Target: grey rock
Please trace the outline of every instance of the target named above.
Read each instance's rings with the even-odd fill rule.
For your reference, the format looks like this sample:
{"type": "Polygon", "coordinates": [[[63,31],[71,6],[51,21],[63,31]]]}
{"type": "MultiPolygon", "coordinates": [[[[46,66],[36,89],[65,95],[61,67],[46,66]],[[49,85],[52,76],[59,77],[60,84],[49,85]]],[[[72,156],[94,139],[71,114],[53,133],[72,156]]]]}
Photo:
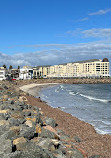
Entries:
{"type": "Polygon", "coordinates": [[[63,151],[58,150],[57,153],[57,158],[68,158],[61,152],[63,151]]]}
{"type": "Polygon", "coordinates": [[[8,104],[7,107],[11,110],[17,111],[21,110],[19,107],[14,104],[8,104]]]}
{"type": "Polygon", "coordinates": [[[39,146],[34,143],[30,142],[29,144],[27,143],[26,149],[24,151],[21,156],[21,158],[51,158],[50,154],[49,154],[46,152],[39,146]]]}
{"type": "Polygon", "coordinates": [[[1,115],[0,113],[1,120],[3,117],[4,120],[8,120],[10,118],[10,114],[8,113],[2,113],[1,115]]]}
{"type": "Polygon", "coordinates": [[[20,136],[23,136],[25,138],[30,140],[30,139],[34,138],[35,130],[35,128],[24,126],[25,127],[21,129],[20,132],[20,136]]]}
{"type": "Polygon", "coordinates": [[[47,149],[51,151],[54,151],[55,150],[55,146],[53,142],[50,138],[43,138],[39,141],[38,146],[39,146],[43,149],[47,149]]]}
{"type": "Polygon", "coordinates": [[[11,104],[14,104],[14,101],[12,99],[11,104]]]}
{"type": "Polygon", "coordinates": [[[32,109],[37,111],[38,112],[39,112],[39,108],[37,106],[33,106],[32,109]]]}
{"type": "Polygon", "coordinates": [[[3,125],[4,126],[0,126],[0,136],[4,134],[5,132],[9,131],[9,126],[3,125]]]}
{"type": "Polygon", "coordinates": [[[52,132],[46,129],[42,128],[42,131],[40,135],[41,137],[46,138],[54,139],[55,138],[55,134],[52,132]]]}
{"type": "Polygon", "coordinates": [[[69,136],[64,134],[65,135],[60,136],[60,139],[64,141],[69,140],[70,140],[70,137],[69,136]]]}
{"type": "Polygon", "coordinates": [[[88,158],[100,158],[100,155],[93,155],[88,158]]]}
{"type": "Polygon", "coordinates": [[[45,122],[46,124],[51,126],[54,127],[56,126],[56,123],[54,119],[50,118],[47,117],[45,120],[45,122]]]}
{"type": "Polygon", "coordinates": [[[41,114],[39,112],[36,117],[36,123],[44,124],[43,123],[43,122],[41,118],[41,114]]]}
{"type": "Polygon", "coordinates": [[[5,85],[3,88],[7,90],[9,88],[5,85]]]}
{"type": "Polygon", "coordinates": [[[21,151],[16,151],[14,152],[9,154],[5,154],[5,155],[1,157],[4,158],[21,158],[21,151]]]}
{"type": "Polygon", "coordinates": [[[12,152],[12,144],[11,140],[1,140],[0,143],[0,154],[7,154],[12,152]]]}
{"type": "Polygon", "coordinates": [[[20,124],[24,124],[26,121],[25,119],[21,118],[18,119],[18,120],[20,124]]]}
{"type": "Polygon", "coordinates": [[[27,104],[28,107],[26,108],[31,109],[32,107],[32,105],[27,104]]]}
{"type": "Polygon", "coordinates": [[[8,105],[7,107],[6,104],[1,104],[0,109],[3,110],[7,109],[8,105]]]}
{"type": "Polygon", "coordinates": [[[24,113],[24,117],[31,116],[31,112],[29,111],[24,111],[26,112],[22,112],[24,113]]]}
{"type": "Polygon", "coordinates": [[[73,149],[72,151],[71,158],[84,158],[81,152],[76,149],[73,149]]]}
{"type": "Polygon", "coordinates": [[[6,131],[3,135],[2,133],[2,137],[5,139],[9,139],[12,140],[16,138],[17,138],[17,136],[16,132],[13,131],[13,130],[10,130],[6,131]]]}
{"type": "Polygon", "coordinates": [[[19,126],[20,123],[18,119],[13,118],[9,118],[8,120],[10,124],[11,125],[15,126],[19,126]]]}
{"type": "Polygon", "coordinates": [[[0,115],[0,120],[6,120],[4,117],[4,115],[0,115]]]}

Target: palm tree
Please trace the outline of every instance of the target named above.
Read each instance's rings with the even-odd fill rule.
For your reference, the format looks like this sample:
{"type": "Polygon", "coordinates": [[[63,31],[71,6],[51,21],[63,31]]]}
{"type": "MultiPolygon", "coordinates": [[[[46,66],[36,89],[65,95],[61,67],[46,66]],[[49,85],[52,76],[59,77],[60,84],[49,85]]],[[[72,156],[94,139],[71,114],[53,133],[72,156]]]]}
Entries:
{"type": "Polygon", "coordinates": [[[10,64],[9,69],[13,69],[12,64],[11,66],[10,64]]]}
{"type": "Polygon", "coordinates": [[[6,65],[4,63],[3,67],[6,69],[7,69],[6,65]]]}

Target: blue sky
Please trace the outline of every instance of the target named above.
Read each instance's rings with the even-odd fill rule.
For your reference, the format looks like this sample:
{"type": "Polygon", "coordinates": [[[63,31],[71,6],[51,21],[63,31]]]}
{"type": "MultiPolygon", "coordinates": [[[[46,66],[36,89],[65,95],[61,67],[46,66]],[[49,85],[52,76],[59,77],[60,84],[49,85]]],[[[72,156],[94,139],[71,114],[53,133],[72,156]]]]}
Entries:
{"type": "Polygon", "coordinates": [[[9,65],[11,64],[16,67],[19,65],[21,66],[26,65],[30,65],[34,66],[39,65],[56,64],[88,59],[102,58],[106,57],[110,59],[111,57],[111,0],[80,0],[76,1],[72,0],[4,0],[0,0],[0,61],[1,65],[5,63],[5,64],[9,65]]]}

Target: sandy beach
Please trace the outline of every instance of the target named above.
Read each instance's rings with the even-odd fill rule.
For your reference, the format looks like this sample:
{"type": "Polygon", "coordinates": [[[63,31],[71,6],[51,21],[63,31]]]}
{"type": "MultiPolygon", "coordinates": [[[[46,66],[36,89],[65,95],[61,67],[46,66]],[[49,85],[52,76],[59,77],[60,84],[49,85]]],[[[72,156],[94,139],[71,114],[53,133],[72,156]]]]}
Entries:
{"type": "MultiPolygon", "coordinates": [[[[96,132],[92,125],[89,124],[76,118],[69,114],[64,112],[57,108],[53,108],[49,106],[44,102],[43,102],[38,98],[32,97],[36,95],[37,97],[37,94],[41,89],[50,85],[54,85],[55,83],[35,84],[31,84],[20,87],[21,90],[32,95],[33,96],[27,95],[26,96],[29,104],[30,104],[34,106],[38,106],[42,111],[44,115],[52,118],[56,120],[56,123],[59,125],[55,128],[64,131],[64,133],[70,136],[70,140],[68,143],[72,144],[73,141],[74,143],[74,138],[75,136],[80,138],[81,141],[79,143],[75,142],[75,147],[80,150],[89,157],[92,155],[101,155],[101,158],[111,158],[111,135],[103,135],[96,133],[96,132]]],[[[57,82],[56,84],[58,84],[57,82]]]]}
{"type": "Polygon", "coordinates": [[[24,92],[28,93],[33,96],[35,97],[38,96],[38,92],[42,89],[47,87],[59,84],[61,83],[42,83],[36,84],[38,83],[33,83],[31,84],[22,86],[21,88],[20,86],[20,90],[24,91],[24,92]]]}

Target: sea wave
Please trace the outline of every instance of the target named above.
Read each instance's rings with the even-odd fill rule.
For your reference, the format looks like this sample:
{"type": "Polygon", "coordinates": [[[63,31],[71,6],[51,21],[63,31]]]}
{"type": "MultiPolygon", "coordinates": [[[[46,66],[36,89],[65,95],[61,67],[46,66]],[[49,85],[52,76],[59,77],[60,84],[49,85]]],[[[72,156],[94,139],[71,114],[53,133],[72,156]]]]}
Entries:
{"type": "Polygon", "coordinates": [[[95,98],[97,97],[87,96],[83,94],[78,94],[81,96],[90,100],[92,100],[102,102],[106,103],[111,102],[110,100],[103,99],[95,98]]]}
{"type": "Polygon", "coordinates": [[[111,125],[111,122],[107,120],[103,121],[102,122],[107,125],[111,125]]]}
{"type": "Polygon", "coordinates": [[[70,95],[78,95],[79,93],[80,92],[76,92],[68,90],[70,95]]]}
{"type": "Polygon", "coordinates": [[[111,134],[111,129],[109,127],[99,128],[101,127],[97,128],[99,127],[95,127],[96,132],[100,134],[104,134],[102,135],[107,134],[111,134]]]}
{"type": "Polygon", "coordinates": [[[76,95],[74,92],[70,91],[69,94],[72,95],[76,95]]]}
{"type": "Polygon", "coordinates": [[[58,93],[60,91],[57,89],[55,89],[55,92],[58,93]]]}
{"type": "Polygon", "coordinates": [[[65,87],[62,85],[60,85],[60,88],[63,89],[65,87]]]}

